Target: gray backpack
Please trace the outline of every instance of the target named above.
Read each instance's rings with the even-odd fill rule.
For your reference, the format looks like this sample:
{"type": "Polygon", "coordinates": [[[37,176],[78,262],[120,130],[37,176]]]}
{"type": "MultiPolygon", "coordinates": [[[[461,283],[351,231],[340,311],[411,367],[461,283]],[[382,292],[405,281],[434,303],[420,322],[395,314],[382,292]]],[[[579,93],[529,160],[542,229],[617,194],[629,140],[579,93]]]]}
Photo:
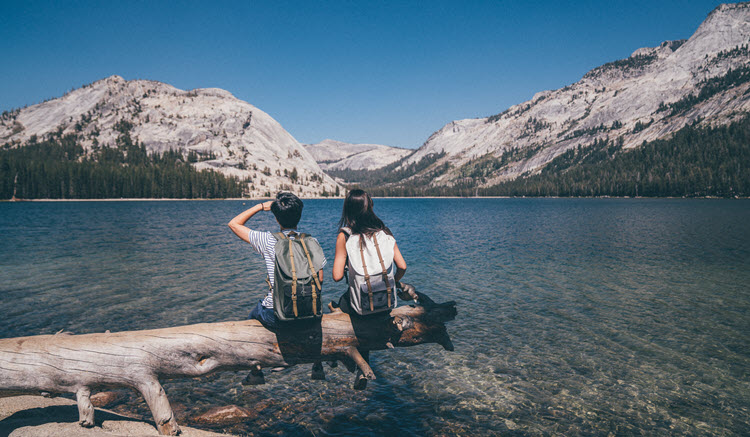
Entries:
{"type": "Polygon", "coordinates": [[[317,273],[321,269],[324,256],[322,248],[316,240],[307,234],[291,234],[295,239],[291,239],[279,232],[271,234],[276,238],[273,297],[275,315],[279,320],[283,321],[318,318],[322,317],[321,294],[321,286],[317,273]]]}
{"type": "Polygon", "coordinates": [[[396,307],[396,300],[393,258],[394,254],[395,239],[381,230],[369,237],[362,235],[351,235],[351,231],[347,228],[342,229],[348,236],[346,246],[348,261],[348,269],[349,295],[351,308],[359,315],[366,315],[390,310],[396,307]]]}

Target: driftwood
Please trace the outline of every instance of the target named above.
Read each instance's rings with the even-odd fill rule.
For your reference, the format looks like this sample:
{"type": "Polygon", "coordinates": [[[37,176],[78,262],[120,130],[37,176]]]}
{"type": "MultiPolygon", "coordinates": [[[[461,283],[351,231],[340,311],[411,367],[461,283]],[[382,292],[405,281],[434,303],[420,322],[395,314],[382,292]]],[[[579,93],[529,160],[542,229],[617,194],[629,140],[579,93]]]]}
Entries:
{"type": "Polygon", "coordinates": [[[250,369],[247,383],[264,383],[262,368],[287,367],[304,363],[313,363],[312,379],[325,379],[320,361],[342,362],[350,371],[357,371],[354,388],[361,388],[375,376],[367,361],[369,351],[437,342],[448,350],[454,350],[443,323],[455,318],[455,302],[436,304],[420,293],[419,305],[397,307],[388,315],[353,318],[337,309],[314,323],[300,323],[278,332],[268,331],[256,320],[200,324],[151,330],[76,335],[62,334],[0,339],[0,391],[8,393],[33,393],[45,395],[73,392],[77,398],[80,425],[87,427],[94,426],[94,409],[90,400],[92,391],[118,387],[129,387],[141,393],[151,410],[159,434],[176,435],[180,432],[165,392],[158,380],[201,376],[218,371],[250,369]]]}

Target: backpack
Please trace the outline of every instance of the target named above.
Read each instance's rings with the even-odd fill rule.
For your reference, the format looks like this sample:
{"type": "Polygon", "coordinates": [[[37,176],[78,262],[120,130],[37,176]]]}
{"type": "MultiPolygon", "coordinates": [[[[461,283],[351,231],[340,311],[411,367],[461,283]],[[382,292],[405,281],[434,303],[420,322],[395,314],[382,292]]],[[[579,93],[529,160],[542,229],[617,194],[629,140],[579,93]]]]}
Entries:
{"type": "Polygon", "coordinates": [[[358,315],[366,315],[390,310],[396,307],[394,268],[393,262],[395,239],[383,231],[379,231],[369,237],[362,235],[350,235],[349,228],[343,228],[344,233],[349,236],[346,243],[349,273],[348,275],[350,306],[358,315]]]}
{"type": "Polygon", "coordinates": [[[321,269],[324,256],[321,246],[315,239],[306,234],[289,234],[295,236],[294,241],[281,232],[271,234],[276,238],[274,270],[274,285],[272,290],[275,316],[281,321],[285,321],[318,318],[322,317],[321,294],[321,286],[317,272],[321,269]]]}

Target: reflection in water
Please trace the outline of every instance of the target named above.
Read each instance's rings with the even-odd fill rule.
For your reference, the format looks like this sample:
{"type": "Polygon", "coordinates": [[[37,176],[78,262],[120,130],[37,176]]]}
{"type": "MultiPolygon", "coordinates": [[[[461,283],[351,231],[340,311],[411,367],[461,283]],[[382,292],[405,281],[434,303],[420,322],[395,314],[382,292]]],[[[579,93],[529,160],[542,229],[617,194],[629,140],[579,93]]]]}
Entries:
{"type": "MultiPolygon", "coordinates": [[[[350,390],[352,376],[342,368],[328,369],[326,382],[309,381],[309,365],[267,375],[264,386],[242,387],[245,374],[228,372],[203,378],[167,382],[165,386],[181,421],[216,405],[236,404],[258,411],[257,417],[225,429],[238,433],[330,435],[373,434],[607,434],[750,434],[750,315],[750,205],[747,201],[606,199],[377,199],[375,208],[394,233],[410,267],[406,279],[437,301],[458,300],[459,317],[448,325],[456,351],[449,353],[434,345],[374,353],[371,360],[378,377],[363,393],[350,390]]],[[[62,328],[77,333],[152,328],[244,318],[264,292],[262,261],[228,231],[226,222],[248,205],[238,201],[116,202],[0,203],[2,321],[0,333],[3,337],[54,333],[62,328]]],[[[301,230],[316,235],[331,260],[341,200],[306,201],[301,230]]],[[[150,416],[144,403],[133,396],[115,409],[150,416]]],[[[343,285],[331,283],[328,270],[324,298],[331,301],[343,291],[343,285]]],[[[273,229],[273,216],[264,215],[249,222],[261,228],[273,229]]]]}

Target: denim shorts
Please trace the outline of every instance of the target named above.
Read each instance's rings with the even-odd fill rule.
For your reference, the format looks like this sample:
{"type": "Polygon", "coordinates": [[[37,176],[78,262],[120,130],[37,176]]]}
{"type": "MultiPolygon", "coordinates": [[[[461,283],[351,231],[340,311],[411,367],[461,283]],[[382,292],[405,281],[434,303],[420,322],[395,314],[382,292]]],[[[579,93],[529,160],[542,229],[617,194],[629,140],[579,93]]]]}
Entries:
{"type": "Polygon", "coordinates": [[[267,328],[273,330],[279,327],[278,321],[275,315],[273,308],[267,308],[262,305],[262,300],[260,300],[250,313],[248,319],[255,319],[259,321],[267,328]]]}

